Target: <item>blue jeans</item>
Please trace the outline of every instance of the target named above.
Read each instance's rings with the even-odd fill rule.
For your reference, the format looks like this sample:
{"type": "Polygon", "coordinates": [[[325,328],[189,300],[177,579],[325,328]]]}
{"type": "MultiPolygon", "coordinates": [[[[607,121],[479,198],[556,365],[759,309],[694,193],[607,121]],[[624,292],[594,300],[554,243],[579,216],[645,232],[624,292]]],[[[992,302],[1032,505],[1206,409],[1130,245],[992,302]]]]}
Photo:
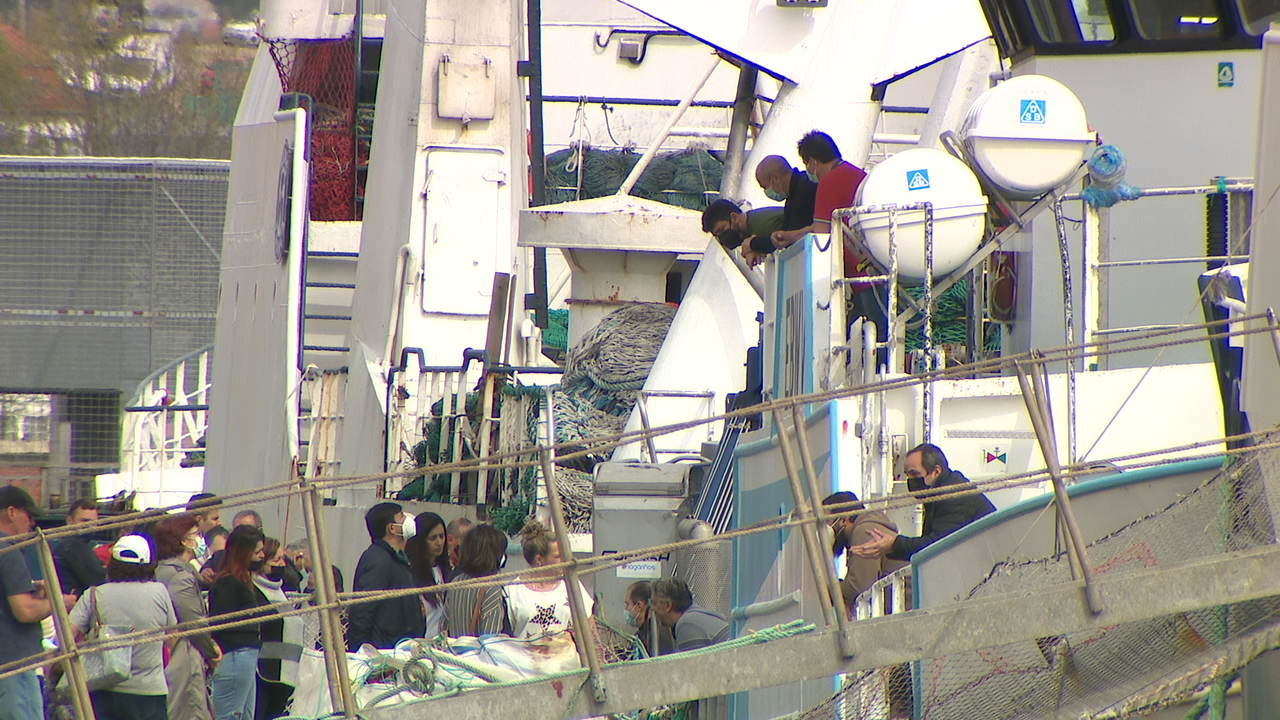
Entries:
{"type": "Polygon", "coordinates": [[[212,701],[215,720],[252,720],[254,716],[257,684],[258,648],[242,648],[226,653],[212,676],[212,701]]]}
{"type": "Polygon", "coordinates": [[[35,671],[29,671],[0,680],[0,720],[29,720],[44,718],[43,703],[39,682],[35,671]]]}

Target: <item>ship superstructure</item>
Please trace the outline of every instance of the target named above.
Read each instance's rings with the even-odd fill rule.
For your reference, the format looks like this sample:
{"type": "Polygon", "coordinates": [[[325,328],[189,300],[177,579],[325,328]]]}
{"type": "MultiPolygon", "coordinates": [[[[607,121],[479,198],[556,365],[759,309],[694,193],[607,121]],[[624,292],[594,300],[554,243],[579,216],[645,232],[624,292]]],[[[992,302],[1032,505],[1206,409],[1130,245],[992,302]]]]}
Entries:
{"type": "MultiPolygon", "coordinates": [[[[355,476],[525,452],[556,439],[556,367],[543,352],[546,310],[567,305],[569,348],[618,307],[679,302],[643,387],[609,388],[635,394],[624,432],[688,423],[677,433],[632,438],[593,466],[595,515],[644,532],[615,542],[602,527],[574,536],[573,550],[585,556],[628,551],[804,514],[821,493],[843,488],[885,508],[906,529],[918,521],[900,478],[902,454],[920,442],[936,442],[970,479],[986,484],[1002,513],[913,563],[914,606],[974,624],[958,601],[987,594],[997,613],[1013,587],[1069,605],[1053,583],[997,584],[990,573],[1003,563],[1062,559],[1059,528],[1024,519],[1058,482],[1119,472],[1120,479],[1078,491],[1090,515],[1066,544],[1082,552],[1211,482],[1230,487],[1203,459],[1246,443],[1239,380],[1269,376],[1268,337],[1205,340],[1200,321],[1259,316],[1243,263],[1267,235],[1258,117],[1267,123],[1261,32],[1275,11],[1209,1],[1179,4],[1078,3],[1051,10],[1032,2],[634,2],[584,5],[401,1],[359,12],[264,12],[262,48],[238,120],[210,415],[208,489],[223,494],[289,479],[355,476]],[[872,171],[858,206],[836,213],[834,233],[784,248],[754,271],[699,231],[697,212],[634,196],[645,165],[677,136],[726,140],[719,194],[765,206],[750,173],[770,153],[793,158],[796,139],[813,127],[830,131],[849,160],[872,171]],[[544,150],[563,142],[571,164],[603,123],[606,134],[629,132],[637,153],[617,195],[545,204],[544,150]],[[952,162],[971,174],[989,140],[1072,142],[1079,155],[1063,175],[1029,191],[982,167],[964,199],[915,192],[942,188],[952,162]],[[1104,143],[1124,152],[1128,184],[1148,197],[1111,206],[1087,200],[1105,173],[1082,164],[1104,143]],[[1029,78],[1052,79],[1015,98],[1010,134],[972,124],[985,92],[1029,78]],[[885,331],[845,315],[845,296],[871,287],[891,317],[885,331]],[[762,399],[782,408],[705,426],[756,383],[762,399]],[[1067,102],[1060,85],[1089,118],[1058,136],[1035,135],[1067,102]],[[840,249],[847,241],[876,258],[871,280],[848,280],[840,249]],[[354,90],[331,99],[316,79],[349,72],[354,90]],[[904,185],[870,199],[878,173],[904,185]],[[1133,476],[1151,463],[1182,463],[1166,473],[1133,476]],[[977,235],[955,241],[960,224],[977,235]]],[[[890,620],[906,640],[877,656],[832,611],[815,527],[744,536],[711,549],[641,556],[596,585],[598,607],[618,608],[624,579],[696,573],[695,591],[734,616],[737,635],[800,619],[826,626],[822,640],[788,639],[782,658],[828,643],[844,655],[769,682],[694,675],[661,701],[739,692],[722,711],[743,718],[774,718],[839,697],[866,717],[889,717],[903,706],[831,677],[909,661],[910,717],[965,717],[970,708],[923,692],[972,679],[922,660],[991,648],[989,635],[943,648],[919,642],[908,615],[890,620]]],[[[450,516],[545,508],[544,465],[517,472],[480,466],[428,476],[433,509],[450,516]]],[[[406,485],[394,477],[325,492],[324,506],[334,537],[363,537],[363,510],[406,485]]],[[[1116,686],[1083,682],[1055,708],[1117,708],[1116,686]]],[[[1014,635],[1052,639],[1097,629],[1099,618],[1082,615],[1039,637],[1028,619],[1014,635]]],[[[1193,618],[1173,630],[1215,649],[1245,633],[1214,635],[1193,618]]],[[[578,714],[633,708],[634,687],[598,707],[574,694],[578,714]]],[[[266,511],[289,534],[302,522],[286,499],[266,511]]],[[[1183,611],[1171,604],[1136,614],[1117,601],[1133,622],[1183,611]]],[[[1275,541],[1260,524],[1249,543],[1214,546],[1239,551],[1275,541]]],[[[1064,643],[1033,644],[1052,670],[1064,643]]],[[[465,715],[485,703],[466,694],[447,703],[465,715]]],[[[610,669],[630,689],[648,670],[610,669]]],[[[335,557],[350,568],[361,544],[342,544],[335,557]]],[[[1211,562],[1204,547],[1164,559],[1211,562]]],[[[1199,595],[1179,608],[1213,604],[1199,595]]]]}

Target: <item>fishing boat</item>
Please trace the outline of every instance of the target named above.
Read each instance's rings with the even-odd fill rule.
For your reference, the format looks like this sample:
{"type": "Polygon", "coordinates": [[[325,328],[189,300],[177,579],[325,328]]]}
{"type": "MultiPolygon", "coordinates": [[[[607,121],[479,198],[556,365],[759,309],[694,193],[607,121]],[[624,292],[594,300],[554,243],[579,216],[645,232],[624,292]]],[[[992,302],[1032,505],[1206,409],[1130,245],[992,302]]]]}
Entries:
{"type": "MultiPolygon", "coordinates": [[[[1280,6],[1222,1],[1045,3],[1034,0],[738,0],[539,3],[399,0],[322,8],[284,0],[262,5],[262,43],[236,120],[209,417],[205,489],[223,495],[290,480],[357,479],[325,486],[321,503],[335,563],[353,568],[367,507],[387,496],[446,516],[521,519],[553,506],[542,463],[504,463],[549,443],[585,458],[572,551],[583,560],[617,554],[625,561],[590,578],[605,624],[632,580],[686,576],[700,602],[733,617],[737,637],[802,622],[818,629],[717,655],[591,669],[592,691],[567,693],[559,679],[365,711],[367,717],[598,715],[722,695],[704,714],[729,717],[1121,717],[1199,702],[1216,713],[1240,671],[1250,717],[1275,717],[1264,692],[1272,665],[1275,581],[1233,585],[1227,558],[1266,570],[1275,540],[1265,455],[1239,455],[1274,425],[1277,362],[1266,282],[1274,220],[1276,51],[1263,37],[1280,6]],[[931,546],[861,599],[857,621],[833,607],[832,568],[815,505],[828,491],[849,490],[909,531],[920,521],[900,468],[907,450],[926,441],[943,447],[953,467],[984,489],[999,511],[931,546]],[[762,208],[770,203],[751,175],[767,155],[796,159],[796,140],[813,128],[829,132],[847,160],[870,171],[855,205],[834,214],[831,235],[810,235],[752,269],[700,230],[698,209],[716,195],[762,208]],[[846,313],[846,296],[869,288],[890,320],[881,327],[846,313]],[[685,163],[704,185],[645,179],[655,162],[685,163]],[[563,365],[552,361],[551,314],[567,309],[563,365]],[[870,275],[847,278],[845,244],[872,258],[870,275]],[[595,412],[565,394],[589,380],[595,412]],[[705,184],[707,147],[717,151],[718,187],[705,184]],[[601,353],[629,362],[605,378],[601,353]],[[644,553],[682,539],[707,543],[644,553]],[[603,440],[583,428],[617,428],[603,440]]],[[[304,511],[286,496],[260,506],[270,526],[299,532],[304,511]]]]}

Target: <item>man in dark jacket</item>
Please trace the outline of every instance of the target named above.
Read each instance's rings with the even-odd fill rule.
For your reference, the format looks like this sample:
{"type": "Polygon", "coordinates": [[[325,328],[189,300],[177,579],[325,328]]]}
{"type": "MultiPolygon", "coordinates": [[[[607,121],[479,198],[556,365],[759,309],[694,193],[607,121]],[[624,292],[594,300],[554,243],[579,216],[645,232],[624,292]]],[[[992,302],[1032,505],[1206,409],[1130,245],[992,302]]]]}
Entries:
{"type": "MultiPolygon", "coordinates": [[[[67,536],[53,543],[52,551],[59,580],[64,593],[77,595],[81,595],[90,587],[102,584],[107,580],[105,567],[94,553],[86,536],[82,535],[67,536]]],[[[67,515],[66,524],[70,526],[91,522],[100,519],[96,502],[91,499],[80,499],[71,504],[67,515]]]]}
{"type": "MultiPolygon", "coordinates": [[[[994,506],[982,493],[957,497],[944,494],[923,499],[924,513],[921,537],[912,537],[877,528],[869,528],[870,540],[850,548],[850,552],[864,558],[886,557],[895,560],[908,560],[918,551],[968,524],[995,511],[994,506]]],[[[972,488],[971,482],[959,472],[950,469],[946,457],[937,446],[925,443],[911,450],[904,459],[904,470],[908,480],[908,490],[913,493],[944,488],[958,491],[972,488]]]]}
{"type": "MultiPolygon", "coordinates": [[[[809,178],[804,170],[793,169],[784,157],[777,155],[770,155],[761,160],[755,171],[756,181],[769,199],[778,202],[784,202],[783,230],[794,230],[807,227],[812,224],[817,188],[817,184],[809,178]]],[[[768,247],[766,253],[773,250],[771,238],[764,238],[768,247]]]]}
{"type": "MultiPolygon", "coordinates": [[[[354,576],[353,591],[390,590],[415,587],[415,583],[404,548],[406,543],[403,533],[404,514],[400,505],[395,503],[378,503],[365,514],[366,524],[372,543],[359,559],[354,576]]],[[[347,647],[353,652],[366,642],[379,649],[391,649],[404,638],[421,638],[426,630],[421,600],[417,594],[351,605],[347,647]]]]}

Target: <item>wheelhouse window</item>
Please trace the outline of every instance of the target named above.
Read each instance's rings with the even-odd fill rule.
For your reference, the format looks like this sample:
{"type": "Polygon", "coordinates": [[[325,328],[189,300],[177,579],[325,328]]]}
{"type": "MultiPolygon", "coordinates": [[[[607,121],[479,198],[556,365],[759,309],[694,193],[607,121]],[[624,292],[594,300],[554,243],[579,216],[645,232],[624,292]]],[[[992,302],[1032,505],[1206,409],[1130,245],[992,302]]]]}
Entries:
{"type": "Polygon", "coordinates": [[[1129,0],[1134,19],[1139,35],[1146,40],[1166,40],[1211,39],[1221,37],[1225,20],[1221,15],[1218,0],[1129,0]]]}
{"type": "Polygon", "coordinates": [[[1035,55],[1053,56],[1188,52],[1257,49],[1271,22],[1280,22],[1280,0],[978,0],[1002,56],[1018,62],[1035,55]]]}
{"type": "Polygon", "coordinates": [[[1105,0],[1072,0],[1069,4],[1056,0],[1030,0],[1028,7],[1038,34],[1045,42],[1053,43],[1109,42],[1115,39],[1115,32],[1106,8],[1105,0]]]}
{"type": "Polygon", "coordinates": [[[1246,30],[1249,34],[1257,36],[1264,34],[1272,22],[1280,22],[1280,0],[1237,0],[1242,19],[1246,30]]]}

